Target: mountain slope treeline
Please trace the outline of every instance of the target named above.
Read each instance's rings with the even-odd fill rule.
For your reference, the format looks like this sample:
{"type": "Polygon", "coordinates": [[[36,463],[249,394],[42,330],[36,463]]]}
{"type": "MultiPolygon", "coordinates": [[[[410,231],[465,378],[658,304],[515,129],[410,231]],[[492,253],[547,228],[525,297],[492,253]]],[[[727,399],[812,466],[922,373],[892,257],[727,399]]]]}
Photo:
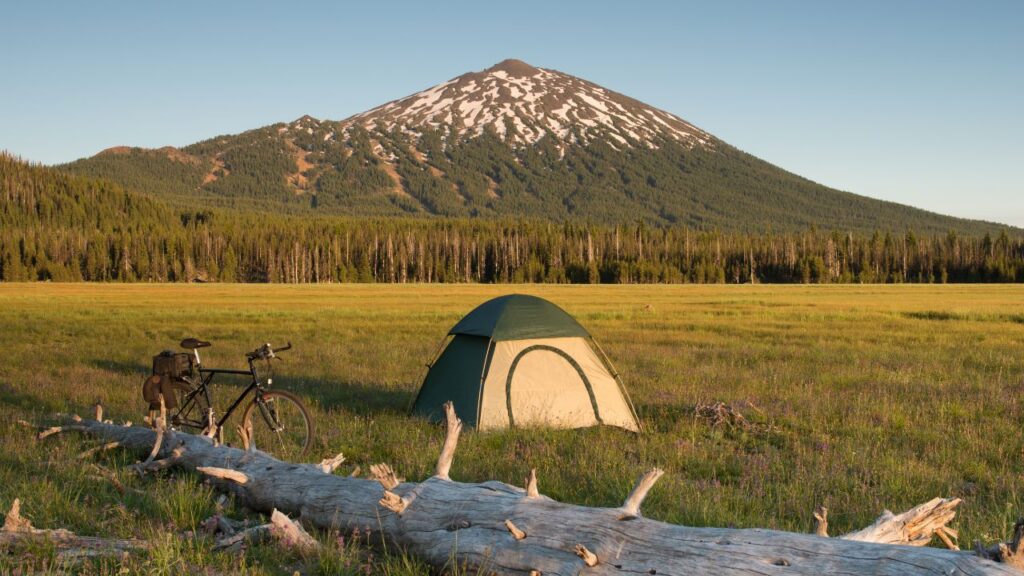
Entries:
{"type": "Polygon", "coordinates": [[[6,281],[82,281],[397,282],[553,282],[600,283],[891,282],[1024,282],[1024,238],[1003,231],[996,235],[966,236],[954,232],[926,235],[913,232],[860,234],[809,228],[801,232],[752,234],[697,231],[684,227],[653,227],[645,223],[612,226],[518,220],[304,217],[223,210],[180,210],[105,181],[70,175],[0,155],[0,278],[6,281]]]}

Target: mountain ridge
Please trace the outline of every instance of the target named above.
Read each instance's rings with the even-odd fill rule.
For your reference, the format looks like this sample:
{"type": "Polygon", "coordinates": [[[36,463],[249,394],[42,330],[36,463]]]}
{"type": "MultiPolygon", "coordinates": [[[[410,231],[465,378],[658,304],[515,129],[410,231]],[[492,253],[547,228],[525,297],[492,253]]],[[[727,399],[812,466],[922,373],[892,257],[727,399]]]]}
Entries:
{"type": "Polygon", "coordinates": [[[66,171],[102,178],[182,204],[315,214],[490,218],[521,217],[559,221],[632,222],[742,231],[795,230],[811,227],[856,231],[913,229],[931,233],[955,230],[976,235],[1006,226],[957,218],[828,188],[745,153],[679,117],[583,79],[516,60],[505,60],[485,70],[470,72],[339,121],[317,119],[309,115],[237,134],[218,136],[179,148],[148,149],[117,147],[60,167],[66,171]]]}

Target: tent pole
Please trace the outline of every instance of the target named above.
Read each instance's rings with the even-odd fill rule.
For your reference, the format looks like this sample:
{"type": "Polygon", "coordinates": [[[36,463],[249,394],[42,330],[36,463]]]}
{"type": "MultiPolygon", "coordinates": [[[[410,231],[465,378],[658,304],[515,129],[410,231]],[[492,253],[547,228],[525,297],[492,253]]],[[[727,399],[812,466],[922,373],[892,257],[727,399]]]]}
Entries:
{"type": "Polygon", "coordinates": [[[593,343],[599,352],[608,369],[609,369],[618,385],[621,392],[625,398],[628,405],[640,431],[643,432],[643,424],[637,413],[628,391],[623,383],[619,373],[601,346],[593,336],[588,335],[590,342],[593,343]]]}
{"type": "Polygon", "coordinates": [[[416,394],[408,404],[406,412],[411,414],[412,410],[422,391],[422,385],[427,374],[432,366],[436,362],[443,350],[451,340],[452,334],[448,334],[444,337],[443,337],[434,353],[430,362],[424,365],[420,372],[420,376],[418,380],[420,387],[416,394]]]}

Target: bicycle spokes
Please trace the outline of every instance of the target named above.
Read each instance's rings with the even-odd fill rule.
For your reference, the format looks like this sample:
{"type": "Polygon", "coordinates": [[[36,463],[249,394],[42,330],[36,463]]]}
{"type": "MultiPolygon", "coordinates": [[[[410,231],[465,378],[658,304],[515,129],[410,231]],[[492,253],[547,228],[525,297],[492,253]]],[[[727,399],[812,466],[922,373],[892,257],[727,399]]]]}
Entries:
{"type": "Polygon", "coordinates": [[[284,391],[264,391],[259,393],[247,410],[244,417],[246,425],[251,426],[251,439],[259,450],[266,451],[279,458],[286,459],[299,457],[308,446],[313,433],[313,423],[306,409],[296,397],[284,391]]]}

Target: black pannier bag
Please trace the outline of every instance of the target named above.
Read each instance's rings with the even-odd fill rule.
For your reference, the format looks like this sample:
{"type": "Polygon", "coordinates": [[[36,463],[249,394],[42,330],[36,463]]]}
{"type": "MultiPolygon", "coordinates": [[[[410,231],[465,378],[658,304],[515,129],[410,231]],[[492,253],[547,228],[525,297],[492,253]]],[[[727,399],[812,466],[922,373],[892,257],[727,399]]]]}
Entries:
{"type": "Polygon", "coordinates": [[[160,406],[160,393],[164,398],[164,403],[167,409],[175,408],[177,404],[176,389],[181,390],[189,387],[184,383],[183,379],[190,374],[191,368],[190,364],[191,360],[190,355],[186,353],[177,353],[167,350],[153,357],[152,374],[143,384],[143,396],[145,401],[149,403],[149,410],[158,410],[160,406]]]}

